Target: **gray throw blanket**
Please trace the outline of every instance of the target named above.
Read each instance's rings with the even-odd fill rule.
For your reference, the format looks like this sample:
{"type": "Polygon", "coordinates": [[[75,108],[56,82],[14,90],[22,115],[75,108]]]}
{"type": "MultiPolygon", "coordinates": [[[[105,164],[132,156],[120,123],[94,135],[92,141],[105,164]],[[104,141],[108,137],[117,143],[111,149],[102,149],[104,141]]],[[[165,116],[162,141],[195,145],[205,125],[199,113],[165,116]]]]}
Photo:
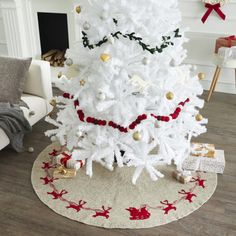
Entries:
{"type": "Polygon", "coordinates": [[[0,103],[0,126],[6,134],[10,140],[10,145],[11,143],[12,148],[18,152],[22,152],[24,150],[23,147],[23,141],[24,135],[32,130],[32,128],[29,123],[24,116],[23,112],[20,108],[19,105],[12,105],[8,103],[0,103]]]}

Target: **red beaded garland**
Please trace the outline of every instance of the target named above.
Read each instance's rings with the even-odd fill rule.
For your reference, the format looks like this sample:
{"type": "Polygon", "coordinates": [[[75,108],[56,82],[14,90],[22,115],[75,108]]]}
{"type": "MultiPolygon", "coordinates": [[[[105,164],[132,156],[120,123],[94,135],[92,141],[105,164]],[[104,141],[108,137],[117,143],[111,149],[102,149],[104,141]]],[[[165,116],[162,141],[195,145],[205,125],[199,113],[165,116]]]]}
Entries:
{"type": "MultiPolygon", "coordinates": [[[[112,121],[106,122],[108,121],[96,119],[92,117],[88,117],[86,118],[86,122],[89,123],[96,125],[102,126],[106,126],[107,125],[115,129],[117,129],[121,132],[126,133],[128,132],[128,128],[132,130],[134,130],[140,123],[148,118],[147,114],[141,114],[143,115],[139,115],[136,120],[129,125],[127,129],[127,127],[123,127],[117,124],[112,121]]],[[[171,114],[168,116],[158,116],[154,114],[151,114],[152,117],[159,121],[168,122],[172,119],[174,120],[177,119],[182,110],[180,107],[184,107],[186,103],[190,102],[190,100],[189,98],[184,101],[185,102],[180,102],[175,110],[173,114],[171,114]]],[[[79,119],[83,122],[85,122],[85,115],[83,111],[84,110],[77,110],[77,112],[79,119]]],[[[68,94],[70,93],[65,93],[64,92],[63,97],[69,99],[73,99],[74,97],[75,96],[68,94]]],[[[75,108],[78,108],[79,106],[79,101],[75,99],[74,104],[75,108]]]]}

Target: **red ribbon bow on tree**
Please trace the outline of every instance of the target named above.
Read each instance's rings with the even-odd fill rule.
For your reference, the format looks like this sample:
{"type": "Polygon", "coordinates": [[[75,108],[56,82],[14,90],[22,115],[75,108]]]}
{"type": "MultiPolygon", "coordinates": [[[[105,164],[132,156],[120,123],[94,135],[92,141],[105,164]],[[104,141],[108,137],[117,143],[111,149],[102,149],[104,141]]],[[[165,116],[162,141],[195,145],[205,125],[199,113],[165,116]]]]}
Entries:
{"type": "Polygon", "coordinates": [[[205,5],[206,9],[207,7],[208,9],[202,18],[202,21],[204,24],[212,12],[213,11],[215,11],[221,18],[221,19],[225,20],[226,18],[225,14],[221,11],[220,6],[221,8],[221,4],[220,3],[214,4],[206,3],[205,5]]]}

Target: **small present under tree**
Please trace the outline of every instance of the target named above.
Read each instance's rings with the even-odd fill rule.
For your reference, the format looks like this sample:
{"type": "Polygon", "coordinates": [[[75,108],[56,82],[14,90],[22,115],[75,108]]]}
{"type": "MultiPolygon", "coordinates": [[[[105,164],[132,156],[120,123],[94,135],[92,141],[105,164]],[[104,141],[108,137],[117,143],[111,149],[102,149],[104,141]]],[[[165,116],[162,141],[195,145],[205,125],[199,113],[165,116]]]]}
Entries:
{"type": "Polygon", "coordinates": [[[177,0],[160,1],[154,0],[138,0],[132,1],[116,0],[81,0],[75,9],[78,26],[77,30],[81,32],[81,39],[66,54],[70,65],[75,64],[80,72],[78,77],[69,80],[62,76],[59,80],[58,87],[64,92],[63,96],[55,98],[60,103],[56,121],[46,118],[50,123],[54,124],[57,128],[46,133],[49,136],[54,136],[73,153],[73,158],[80,160],[86,160],[86,171],[89,176],[93,175],[93,163],[97,162],[110,170],[116,166],[121,167],[125,165],[136,168],[132,181],[134,185],[144,169],[154,181],[163,176],[158,170],[158,165],[171,164],[173,160],[180,171],[184,159],[189,156],[191,138],[207,131],[204,125],[208,121],[199,114],[199,108],[203,107],[204,102],[197,97],[203,93],[198,76],[191,76],[191,67],[186,65],[180,65],[186,56],[186,52],[182,46],[187,40],[184,35],[184,31],[180,29],[181,14],[178,8],[177,0]]]}

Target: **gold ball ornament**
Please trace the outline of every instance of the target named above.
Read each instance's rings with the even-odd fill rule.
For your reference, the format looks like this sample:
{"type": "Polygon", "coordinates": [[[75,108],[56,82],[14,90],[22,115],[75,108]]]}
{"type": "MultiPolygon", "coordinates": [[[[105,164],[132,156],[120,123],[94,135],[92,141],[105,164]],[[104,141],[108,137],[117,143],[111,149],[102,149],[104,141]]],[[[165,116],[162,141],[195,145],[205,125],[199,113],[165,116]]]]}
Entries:
{"type": "Polygon", "coordinates": [[[204,80],[205,78],[205,74],[203,73],[199,73],[198,76],[199,80],[204,80]]]}
{"type": "Polygon", "coordinates": [[[81,6],[77,6],[76,9],[75,9],[78,14],[82,13],[81,12],[81,6]]]}
{"type": "Polygon", "coordinates": [[[169,92],[166,94],[166,98],[169,100],[173,100],[174,98],[174,93],[173,92],[169,92]]]}
{"type": "Polygon", "coordinates": [[[198,121],[199,122],[203,120],[203,116],[200,114],[199,114],[195,116],[196,121],[198,121]]]}
{"type": "Polygon", "coordinates": [[[110,59],[110,55],[105,53],[103,53],[102,55],[101,53],[100,59],[104,62],[108,62],[110,59]]]}
{"type": "Polygon", "coordinates": [[[140,132],[138,131],[133,134],[133,139],[136,141],[140,141],[142,138],[142,136],[140,132]]]}
{"type": "Polygon", "coordinates": [[[86,82],[86,81],[82,79],[81,81],[80,79],[80,85],[81,87],[85,86],[86,82]]]}

